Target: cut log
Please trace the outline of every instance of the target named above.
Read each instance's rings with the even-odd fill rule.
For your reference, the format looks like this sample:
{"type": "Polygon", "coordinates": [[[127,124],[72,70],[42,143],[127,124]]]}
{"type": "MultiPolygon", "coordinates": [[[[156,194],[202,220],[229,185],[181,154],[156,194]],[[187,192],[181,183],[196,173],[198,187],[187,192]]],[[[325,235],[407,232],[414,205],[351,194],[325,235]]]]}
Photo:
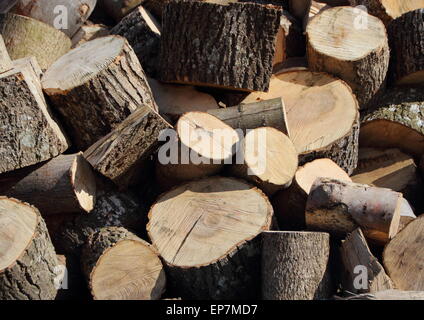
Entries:
{"type": "Polygon", "coordinates": [[[243,131],[255,129],[261,127],[270,127],[275,128],[281,131],[285,134],[290,137],[290,133],[287,121],[287,116],[285,106],[282,98],[275,98],[275,99],[245,104],[233,107],[209,110],[208,113],[216,117],[235,129],[242,129],[243,131]]]}
{"type": "Polygon", "coordinates": [[[307,16],[311,6],[311,0],[289,0],[289,10],[292,15],[301,21],[307,16]]]}
{"type": "Polygon", "coordinates": [[[143,3],[143,0],[99,0],[101,7],[105,9],[105,10],[111,17],[115,19],[115,21],[119,21],[133,10],[142,3],[143,3]]]}
{"type": "Polygon", "coordinates": [[[168,119],[174,125],[184,113],[195,111],[206,112],[211,109],[215,109],[219,107],[215,99],[211,95],[198,91],[194,86],[188,86],[174,85],[162,83],[152,78],[148,78],[149,83],[153,93],[154,98],[159,108],[159,113],[166,119],[168,119]]]}
{"type": "Polygon", "coordinates": [[[35,19],[43,22],[65,33],[68,37],[72,37],[76,33],[79,28],[88,18],[96,6],[97,0],[18,0],[10,12],[35,19]]]}
{"type": "Polygon", "coordinates": [[[268,231],[262,233],[262,298],[266,300],[317,300],[326,299],[333,295],[333,287],[329,270],[330,244],[330,238],[328,233],[312,232],[278,232],[268,231]]]}
{"type": "Polygon", "coordinates": [[[276,7],[268,6],[252,3],[234,3],[222,4],[194,1],[172,1],[165,7],[163,19],[163,31],[161,39],[160,79],[166,82],[174,82],[249,91],[267,91],[272,70],[272,61],[274,56],[276,38],[282,11],[276,7]]]}
{"type": "Polygon", "coordinates": [[[420,216],[405,227],[385,248],[383,254],[383,260],[384,266],[389,276],[392,280],[396,288],[401,290],[420,291],[424,291],[424,275],[422,271],[424,268],[424,247],[422,246],[422,242],[424,231],[424,216],[420,216]]]}
{"type": "Polygon", "coordinates": [[[54,282],[56,277],[55,270],[58,264],[57,258],[43,219],[36,208],[11,198],[0,197],[0,300],[52,300],[56,297],[57,289],[54,282]]]}
{"type": "Polygon", "coordinates": [[[269,196],[271,196],[281,189],[288,188],[291,184],[294,176],[298,167],[298,154],[293,144],[289,138],[279,130],[269,127],[256,128],[258,129],[249,130],[242,142],[237,155],[237,163],[233,164],[229,169],[230,174],[248,181],[252,183],[261,189],[269,196]]]}
{"type": "Polygon", "coordinates": [[[161,28],[159,24],[153,16],[141,6],[139,6],[132,12],[121,20],[121,22],[113,28],[110,32],[111,35],[118,35],[126,38],[136,54],[144,70],[148,76],[155,78],[157,77],[160,49],[161,28]]]}
{"type": "Polygon", "coordinates": [[[172,128],[163,118],[147,105],[137,107],[139,108],[120,124],[112,132],[101,139],[94,144],[84,153],[84,157],[90,162],[94,169],[113,181],[119,188],[124,189],[136,181],[140,172],[143,168],[139,165],[157,151],[161,144],[159,139],[163,130],[172,128]]]}
{"type": "Polygon", "coordinates": [[[43,72],[35,57],[31,56],[33,57],[27,57],[19,59],[13,61],[13,67],[17,69],[20,69],[28,67],[33,70],[33,71],[37,77],[38,81],[35,83],[40,93],[40,95],[42,95],[41,78],[43,74],[43,72]]]}
{"type": "Polygon", "coordinates": [[[273,198],[273,204],[276,218],[277,218],[281,230],[302,230],[306,229],[305,214],[306,203],[312,186],[315,180],[320,177],[330,178],[350,182],[352,181],[345,171],[330,159],[318,159],[306,164],[298,169],[294,177],[292,185],[288,189],[278,192],[273,198]]]}
{"type": "Polygon", "coordinates": [[[361,147],[394,148],[398,148],[407,153],[419,158],[424,154],[424,95],[423,91],[417,88],[401,88],[394,89],[387,93],[377,105],[375,109],[371,110],[363,115],[362,119],[360,137],[359,139],[361,147]]]}
{"type": "Polygon", "coordinates": [[[111,131],[128,116],[144,105],[157,109],[148,83],[136,56],[126,40],[122,37],[116,36],[109,36],[90,41],[73,50],[58,60],[45,74],[42,82],[43,88],[56,108],[60,113],[71,137],[78,150],[84,150],[111,131]]]}
{"type": "Polygon", "coordinates": [[[359,120],[358,103],[352,93],[351,89],[344,82],[324,73],[315,73],[307,71],[294,71],[292,72],[285,72],[271,78],[269,93],[252,93],[244,99],[242,103],[249,103],[282,97],[286,107],[288,127],[290,128],[290,136],[299,154],[299,161],[301,165],[318,158],[330,158],[350,175],[356,167],[358,154],[359,120]]]}
{"type": "Polygon", "coordinates": [[[367,238],[382,244],[386,243],[397,234],[399,226],[400,214],[403,198],[401,194],[388,189],[372,187],[333,179],[323,178],[318,178],[313,184],[307,201],[305,214],[306,216],[306,223],[309,230],[327,231],[338,237],[342,237],[356,229],[359,225],[367,238]]]}
{"type": "Polygon", "coordinates": [[[349,7],[335,7],[323,11],[309,22],[306,31],[308,41],[307,48],[309,67],[311,71],[324,71],[339,77],[350,85],[358,100],[361,110],[369,107],[370,102],[384,90],[387,71],[389,66],[390,53],[385,26],[380,20],[358,9],[349,7]]]}
{"type": "MultiPolygon", "coordinates": [[[[6,195],[29,203],[38,208],[43,216],[58,214],[81,212],[89,212],[94,208],[96,193],[96,185],[95,178],[90,165],[86,162],[81,153],[72,155],[62,155],[53,159],[21,179],[18,179],[7,192],[6,195]]],[[[0,183],[4,182],[0,175],[0,183]]]]}
{"type": "Polygon", "coordinates": [[[383,267],[376,258],[372,255],[362,231],[358,228],[350,234],[348,236],[342,243],[341,250],[341,256],[344,268],[345,278],[342,285],[344,290],[346,290],[352,293],[372,293],[384,290],[392,289],[393,285],[390,279],[385,272],[383,267]],[[362,276],[366,277],[361,281],[355,280],[362,276]],[[361,269],[358,273],[358,266],[366,269],[365,270],[361,269]]]}
{"type": "Polygon", "coordinates": [[[413,158],[397,149],[387,149],[361,148],[359,151],[359,164],[352,177],[353,182],[358,183],[365,184],[377,187],[388,188],[403,194],[403,197],[407,199],[418,212],[424,212],[424,202],[423,198],[424,190],[424,185],[413,158]]]}
{"type": "Polygon", "coordinates": [[[11,60],[6,47],[4,41],[3,37],[0,35],[0,73],[2,73],[11,70],[13,67],[12,60],[11,60]]]}
{"type": "Polygon", "coordinates": [[[170,290],[175,292],[174,296],[192,299],[241,299],[255,296],[259,290],[260,264],[260,240],[258,236],[262,231],[270,228],[273,213],[271,205],[265,195],[257,189],[244,182],[232,178],[215,177],[187,183],[161,196],[150,211],[147,229],[150,239],[166,264],[170,290]]]}
{"type": "Polygon", "coordinates": [[[322,11],[327,9],[331,8],[331,6],[327,4],[320,1],[319,2],[317,1],[312,0],[311,3],[311,5],[308,12],[305,16],[303,20],[303,26],[305,31],[310,20],[312,19],[322,11]]]}
{"type": "Polygon", "coordinates": [[[33,71],[32,67],[27,64],[16,69],[0,74],[0,95],[2,98],[0,102],[0,128],[4,128],[0,131],[0,173],[3,173],[25,167],[45,161],[57,156],[62,153],[69,147],[65,136],[60,127],[51,116],[41,91],[41,88],[38,77],[33,71]]]}
{"type": "Polygon", "coordinates": [[[81,258],[83,271],[85,275],[94,300],[156,300],[160,299],[165,290],[166,280],[164,269],[156,251],[150,244],[135,235],[124,228],[114,227],[103,228],[89,237],[87,243],[84,247],[81,258]]]}
{"type": "Polygon", "coordinates": [[[401,207],[400,218],[399,227],[398,232],[399,232],[405,228],[409,223],[416,219],[416,216],[408,201],[405,199],[403,199],[401,207]]]}
{"type": "Polygon", "coordinates": [[[69,51],[71,47],[71,40],[62,32],[44,23],[28,17],[7,13],[9,14],[0,14],[0,33],[3,37],[10,56],[14,60],[31,56],[35,56],[40,65],[43,70],[47,69],[51,65],[60,57],[69,51]]]}
{"type": "Polygon", "coordinates": [[[106,26],[102,24],[89,24],[87,25],[83,25],[75,34],[72,38],[72,48],[75,48],[89,41],[96,39],[100,37],[108,36],[110,32],[110,31],[107,26],[106,26]]]}
{"type": "Polygon", "coordinates": [[[56,247],[58,252],[79,258],[81,253],[82,246],[93,233],[98,231],[103,227],[123,227],[136,233],[141,235],[145,230],[145,226],[147,222],[147,208],[142,200],[132,192],[127,191],[124,193],[113,190],[102,191],[98,193],[95,207],[91,213],[87,215],[77,215],[71,220],[64,221],[59,231],[58,244],[56,247]]]}
{"type": "Polygon", "coordinates": [[[352,6],[357,6],[361,5],[366,7],[369,13],[379,18],[387,25],[393,20],[410,11],[416,10],[424,7],[424,0],[349,0],[352,6]]]}
{"type": "Polygon", "coordinates": [[[397,85],[424,85],[424,5],[424,1],[420,1],[423,8],[406,13],[400,17],[392,21],[388,27],[389,42],[392,54],[392,70],[394,81],[397,85]]]}
{"type": "Polygon", "coordinates": [[[225,164],[231,164],[239,142],[239,135],[235,130],[217,118],[207,113],[199,112],[190,112],[183,115],[178,121],[176,126],[178,137],[174,136],[170,136],[169,142],[159,151],[156,169],[156,178],[161,190],[165,191],[183,182],[197,179],[217,174],[221,171],[225,164]]]}

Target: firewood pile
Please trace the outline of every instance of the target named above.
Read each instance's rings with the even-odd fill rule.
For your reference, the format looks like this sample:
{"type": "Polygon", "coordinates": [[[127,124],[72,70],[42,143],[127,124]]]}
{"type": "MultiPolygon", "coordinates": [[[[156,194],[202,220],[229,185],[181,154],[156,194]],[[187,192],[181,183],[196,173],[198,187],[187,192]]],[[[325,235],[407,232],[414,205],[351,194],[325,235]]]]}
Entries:
{"type": "Polygon", "coordinates": [[[424,299],[424,214],[424,139],[424,0],[256,0],[1,0],[0,13],[0,300],[76,300],[241,299],[290,300],[332,299],[424,299]]]}

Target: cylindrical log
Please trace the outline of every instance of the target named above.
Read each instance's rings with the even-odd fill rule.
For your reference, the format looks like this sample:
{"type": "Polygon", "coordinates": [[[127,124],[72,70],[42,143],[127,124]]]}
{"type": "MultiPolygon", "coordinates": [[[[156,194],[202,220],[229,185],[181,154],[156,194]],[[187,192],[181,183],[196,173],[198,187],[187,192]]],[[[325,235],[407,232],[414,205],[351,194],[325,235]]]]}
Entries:
{"type": "Polygon", "coordinates": [[[323,11],[309,22],[306,31],[308,41],[307,48],[309,67],[311,71],[323,71],[335,75],[348,83],[351,87],[358,100],[361,109],[366,109],[371,101],[384,90],[387,71],[389,66],[390,53],[385,26],[380,20],[366,13],[355,8],[347,7],[336,7],[323,11]]]}
{"type": "Polygon", "coordinates": [[[229,167],[230,174],[248,181],[252,183],[261,189],[269,196],[271,196],[281,189],[288,188],[291,184],[294,176],[298,167],[298,154],[293,144],[289,138],[279,130],[269,127],[263,127],[248,131],[241,144],[240,149],[237,154],[235,163],[229,167]]]}
{"type": "Polygon", "coordinates": [[[136,54],[146,74],[151,77],[157,77],[158,63],[160,51],[160,46],[161,28],[159,24],[153,16],[141,6],[139,6],[131,13],[122,19],[120,23],[115,26],[110,32],[111,35],[118,35],[126,38],[136,54]]]}
{"type": "Polygon", "coordinates": [[[101,229],[90,236],[83,250],[81,259],[83,271],[85,275],[94,300],[156,300],[160,299],[165,290],[166,280],[163,266],[154,248],[149,244],[124,228],[116,227],[110,227],[101,229]]]}
{"type": "Polygon", "coordinates": [[[76,33],[79,28],[88,18],[94,9],[96,5],[97,0],[18,0],[10,12],[35,19],[43,22],[65,33],[68,37],[72,37],[76,33]]]}
{"type": "Polygon", "coordinates": [[[397,234],[399,225],[401,206],[403,198],[401,194],[384,188],[379,188],[332,179],[324,178],[318,178],[312,186],[306,205],[306,223],[309,230],[327,231],[339,237],[342,237],[356,229],[359,225],[367,238],[385,244],[397,234]]]}
{"type": "MultiPolygon", "coordinates": [[[[94,175],[91,167],[87,161],[83,158],[82,153],[71,155],[62,155],[53,159],[16,182],[6,193],[6,195],[29,203],[38,208],[43,216],[47,215],[80,212],[90,212],[94,207],[96,195],[96,184],[94,175]]],[[[0,176],[0,184],[2,179],[0,176]]]]}
{"type": "Polygon", "coordinates": [[[392,74],[394,82],[398,85],[424,85],[424,3],[422,0],[422,8],[412,11],[406,13],[400,17],[392,21],[388,27],[389,42],[392,54],[392,74]]]}
{"type": "Polygon", "coordinates": [[[90,41],[74,49],[60,59],[50,67],[44,76],[42,82],[44,91],[49,96],[52,103],[59,112],[78,151],[83,151],[98,140],[113,130],[117,125],[142,106],[148,106],[153,109],[157,109],[148,83],[142,68],[135,54],[124,38],[119,36],[107,36],[90,41]]]}
{"type": "Polygon", "coordinates": [[[7,14],[0,14],[0,33],[3,37],[11,58],[14,60],[30,56],[35,56],[42,69],[46,69],[51,65],[59,58],[70,50],[71,46],[71,40],[62,32],[44,23],[31,18],[9,13],[7,14]]]}
{"type": "Polygon", "coordinates": [[[275,51],[275,42],[281,15],[281,10],[276,7],[250,3],[231,2],[224,4],[196,1],[172,1],[167,4],[164,11],[161,42],[160,79],[164,81],[241,90],[248,91],[267,91],[272,70],[272,62],[275,51]]]}
{"type": "Polygon", "coordinates": [[[55,286],[56,270],[58,263],[55,251],[52,244],[44,221],[36,208],[11,198],[0,197],[0,300],[52,300],[56,297],[57,289],[55,286]]]}
{"type": "Polygon", "coordinates": [[[265,195],[257,189],[242,181],[230,178],[214,177],[188,183],[162,195],[150,211],[147,229],[150,238],[166,265],[171,292],[176,296],[192,299],[239,299],[256,297],[259,289],[260,267],[260,240],[258,236],[262,231],[270,228],[273,213],[271,205],[265,195]]]}
{"type": "Polygon", "coordinates": [[[249,94],[241,103],[249,103],[282,97],[286,108],[288,126],[290,130],[290,136],[299,154],[299,161],[301,165],[319,158],[330,158],[350,175],[357,166],[358,153],[359,120],[358,103],[348,85],[342,81],[325,73],[318,73],[306,71],[292,71],[279,74],[271,78],[270,89],[268,93],[257,92],[249,94]]]}
{"type": "Polygon", "coordinates": [[[392,148],[397,148],[418,158],[424,154],[424,121],[424,91],[418,88],[398,88],[389,91],[377,104],[375,108],[363,114],[361,122],[361,128],[359,140],[361,147],[392,148]]]}
{"type": "Polygon", "coordinates": [[[290,131],[287,122],[287,116],[283,98],[279,98],[241,105],[233,107],[208,110],[208,113],[216,117],[235,129],[241,129],[244,131],[261,127],[272,127],[281,131],[285,134],[290,137],[290,131]]]}
{"type": "Polygon", "coordinates": [[[262,233],[262,298],[266,300],[317,300],[326,299],[333,295],[333,287],[331,279],[329,266],[330,248],[330,238],[328,233],[314,232],[292,232],[266,231],[262,233]]]}
{"type": "Polygon", "coordinates": [[[352,181],[345,171],[330,159],[317,159],[304,165],[297,170],[291,186],[287,189],[280,191],[273,197],[272,201],[277,219],[281,230],[303,230],[306,228],[305,213],[306,204],[312,185],[317,178],[322,177],[337,179],[350,182],[352,181]]]}
{"type": "Polygon", "coordinates": [[[3,37],[0,34],[0,73],[2,73],[11,70],[13,67],[13,65],[9,55],[6,47],[4,41],[3,37]]]}

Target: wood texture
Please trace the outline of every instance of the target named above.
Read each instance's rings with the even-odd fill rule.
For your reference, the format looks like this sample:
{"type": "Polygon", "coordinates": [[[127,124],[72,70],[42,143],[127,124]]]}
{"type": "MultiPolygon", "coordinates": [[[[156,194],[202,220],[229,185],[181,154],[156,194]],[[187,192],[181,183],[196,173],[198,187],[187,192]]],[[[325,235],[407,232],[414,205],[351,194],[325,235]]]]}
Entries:
{"type": "Polygon", "coordinates": [[[3,37],[0,34],[0,73],[2,73],[11,70],[13,67],[13,65],[9,55],[6,47],[4,41],[3,37]]]}

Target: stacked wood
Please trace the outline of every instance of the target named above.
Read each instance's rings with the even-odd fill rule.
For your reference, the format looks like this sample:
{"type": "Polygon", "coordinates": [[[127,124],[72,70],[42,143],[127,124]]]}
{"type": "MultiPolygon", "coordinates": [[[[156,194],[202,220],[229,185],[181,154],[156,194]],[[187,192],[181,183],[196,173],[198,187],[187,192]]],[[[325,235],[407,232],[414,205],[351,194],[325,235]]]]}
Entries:
{"type": "Polygon", "coordinates": [[[312,186],[306,205],[306,223],[309,230],[327,231],[339,237],[343,237],[354,230],[359,226],[363,229],[365,236],[375,242],[384,244],[394,237],[398,232],[402,199],[402,195],[389,189],[372,187],[333,179],[323,178],[318,178],[312,186]]]}
{"type": "Polygon", "coordinates": [[[391,22],[388,28],[389,41],[392,52],[392,69],[394,80],[397,85],[414,85],[412,84],[424,85],[424,62],[422,58],[424,54],[424,1],[421,1],[422,8],[406,13],[391,22]]]}
{"type": "Polygon", "coordinates": [[[312,186],[315,180],[320,177],[331,178],[349,182],[353,181],[349,177],[346,172],[330,159],[318,159],[311,162],[307,163],[296,171],[292,184],[288,189],[278,192],[273,198],[273,204],[275,212],[275,215],[282,230],[303,230],[306,228],[305,213],[306,203],[312,186]]]}
{"type": "Polygon", "coordinates": [[[384,90],[387,71],[389,66],[390,53],[385,26],[380,20],[363,12],[359,15],[357,9],[348,7],[336,7],[321,11],[308,25],[306,31],[308,41],[307,48],[309,67],[311,71],[324,71],[332,74],[347,82],[351,87],[357,98],[361,109],[369,108],[369,103],[384,90]]]}
{"type": "Polygon", "coordinates": [[[160,48],[161,28],[159,24],[153,16],[141,6],[139,6],[131,13],[121,20],[121,22],[114,27],[109,34],[122,36],[126,38],[136,54],[144,70],[148,76],[153,77],[157,76],[160,48]]]}
{"type": "Polygon", "coordinates": [[[265,93],[256,92],[248,95],[241,103],[249,103],[282,97],[287,111],[287,120],[291,138],[299,154],[299,161],[301,165],[318,158],[330,158],[350,175],[357,166],[358,150],[359,120],[358,103],[349,87],[344,82],[325,73],[317,73],[306,71],[293,71],[282,73],[272,77],[269,92],[265,93]]]}
{"type": "Polygon", "coordinates": [[[34,19],[10,13],[6,14],[0,14],[0,33],[3,37],[7,48],[10,55],[13,60],[23,58],[29,56],[35,56],[42,69],[46,69],[51,65],[59,58],[70,50],[71,46],[71,40],[62,32],[44,23],[34,19]]]}
{"type": "Polygon", "coordinates": [[[387,149],[361,148],[359,152],[359,160],[358,167],[355,171],[352,177],[353,182],[358,183],[365,184],[377,187],[388,188],[401,193],[412,205],[420,213],[424,208],[424,203],[422,195],[424,190],[423,182],[413,158],[397,149],[387,149]]]}
{"type": "MultiPolygon", "coordinates": [[[[231,164],[240,140],[238,133],[232,128],[217,118],[207,113],[199,112],[188,112],[181,117],[177,123],[176,130],[178,136],[170,135],[169,140],[166,146],[164,145],[159,152],[156,168],[156,178],[162,190],[167,190],[176,185],[184,182],[201,178],[217,174],[221,171],[225,164],[231,164]]],[[[170,131],[171,135],[175,132],[170,131]]]]}
{"type": "Polygon", "coordinates": [[[0,197],[0,300],[52,300],[56,297],[57,289],[54,282],[56,277],[55,268],[58,264],[57,258],[43,219],[41,217],[39,212],[36,208],[12,198],[0,197]]]}
{"type": "Polygon", "coordinates": [[[107,36],[108,36],[110,32],[107,26],[106,26],[102,24],[88,24],[81,26],[81,27],[75,34],[72,38],[72,48],[75,48],[91,40],[93,40],[100,37],[107,36]]]}
{"type": "Polygon", "coordinates": [[[0,131],[0,173],[11,171],[25,167],[45,161],[57,156],[65,151],[68,147],[68,142],[63,132],[57,123],[52,117],[41,90],[38,76],[33,70],[32,66],[25,64],[0,74],[0,95],[2,98],[0,101],[0,127],[5,129],[0,131]]]}
{"type": "Polygon", "coordinates": [[[150,244],[146,242],[124,228],[114,227],[103,228],[89,237],[87,243],[84,247],[81,259],[83,271],[87,279],[88,284],[94,300],[155,300],[160,299],[165,289],[166,280],[163,266],[155,251],[150,244]]]}
{"type": "Polygon", "coordinates": [[[61,115],[73,142],[79,150],[84,150],[114,129],[126,118],[144,105],[156,108],[150,88],[142,68],[134,52],[123,37],[115,36],[107,36],[90,41],[74,49],[62,57],[47,70],[42,81],[44,91],[61,115]],[[62,72],[65,68],[69,72],[62,72]]]}
{"type": "Polygon", "coordinates": [[[320,300],[329,298],[333,293],[333,286],[330,274],[329,262],[330,252],[330,238],[328,233],[312,232],[290,232],[266,231],[262,233],[262,294],[262,298],[266,300],[320,300]]]}
{"type": "Polygon", "coordinates": [[[250,91],[267,91],[272,70],[272,61],[275,51],[275,42],[281,15],[281,10],[274,7],[251,3],[235,3],[221,4],[195,1],[173,1],[167,4],[164,11],[161,42],[160,77],[163,81],[250,91]]]}
{"type": "Polygon", "coordinates": [[[150,86],[156,103],[157,103],[160,114],[171,123],[175,124],[184,113],[195,111],[206,112],[211,109],[217,109],[218,105],[215,99],[211,95],[198,91],[194,86],[188,86],[174,85],[162,83],[152,78],[147,78],[150,86]]]}
{"type": "Polygon", "coordinates": [[[10,12],[35,19],[43,22],[65,33],[68,37],[72,37],[80,27],[88,18],[96,6],[97,0],[18,0],[10,10],[10,12]]]}
{"type": "Polygon", "coordinates": [[[384,266],[389,276],[392,280],[396,288],[401,290],[418,291],[424,291],[424,278],[422,272],[424,265],[424,251],[422,243],[424,228],[424,216],[420,216],[405,227],[385,248],[383,254],[383,260],[384,266]]]}
{"type": "MultiPolygon", "coordinates": [[[[33,171],[24,177],[12,182],[8,182],[10,185],[6,195],[29,203],[38,208],[43,216],[55,214],[59,214],[81,212],[90,212],[94,207],[96,195],[96,181],[91,167],[87,161],[83,158],[82,153],[71,155],[61,155],[51,160],[39,168],[33,171]]],[[[7,183],[0,175],[0,183],[7,183]]]]}
{"type": "Polygon", "coordinates": [[[162,195],[150,211],[147,229],[150,238],[166,265],[167,275],[170,285],[170,290],[183,298],[198,299],[241,299],[255,296],[258,291],[258,280],[260,276],[260,240],[257,236],[264,230],[268,230],[271,224],[273,210],[267,198],[257,189],[241,181],[232,178],[214,177],[188,183],[162,195]]]}
{"type": "Polygon", "coordinates": [[[282,189],[288,188],[291,184],[294,176],[298,167],[298,154],[293,144],[289,138],[279,130],[269,127],[263,127],[248,131],[241,144],[236,163],[229,168],[230,173],[234,176],[239,177],[251,182],[262,190],[269,196],[271,196],[282,189]]]}
{"type": "Polygon", "coordinates": [[[362,231],[358,228],[348,235],[348,237],[342,242],[341,251],[341,255],[346,275],[343,285],[343,289],[353,293],[372,293],[380,291],[392,289],[393,285],[391,280],[385,272],[383,267],[377,259],[372,255],[362,231]],[[364,270],[357,271],[358,266],[366,268],[364,270]],[[362,276],[364,277],[363,281],[355,280],[362,276]]]}
{"type": "Polygon", "coordinates": [[[418,88],[407,87],[409,88],[396,88],[385,94],[380,101],[376,104],[376,108],[365,113],[361,122],[360,143],[361,147],[393,148],[397,148],[407,153],[419,158],[424,154],[424,123],[422,120],[424,116],[424,93],[418,88]]]}
{"type": "Polygon", "coordinates": [[[348,0],[352,6],[365,6],[369,13],[379,18],[387,25],[392,21],[397,18],[410,11],[416,10],[424,7],[424,0],[348,0]]]}

